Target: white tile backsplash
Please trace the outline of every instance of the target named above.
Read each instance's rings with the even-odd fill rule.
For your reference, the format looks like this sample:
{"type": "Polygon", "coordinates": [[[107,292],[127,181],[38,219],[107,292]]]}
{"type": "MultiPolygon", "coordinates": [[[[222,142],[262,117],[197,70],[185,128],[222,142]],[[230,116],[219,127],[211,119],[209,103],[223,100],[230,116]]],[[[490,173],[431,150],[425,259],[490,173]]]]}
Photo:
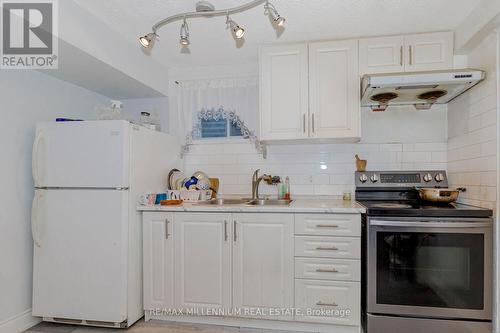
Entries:
{"type": "Polygon", "coordinates": [[[497,155],[498,151],[497,132],[496,58],[491,55],[497,55],[496,48],[496,37],[492,35],[484,40],[478,47],[469,54],[469,63],[470,67],[483,69],[487,71],[485,80],[478,85],[455,100],[448,105],[448,130],[449,136],[447,161],[449,177],[451,186],[464,187],[468,190],[460,195],[460,200],[465,203],[495,209],[497,197],[497,155]]]}
{"type": "MultiPolygon", "coordinates": [[[[367,170],[446,169],[447,144],[442,142],[430,143],[400,144],[393,143],[331,144],[308,144],[270,145],[267,160],[263,158],[248,141],[243,140],[224,143],[220,141],[209,143],[195,144],[185,158],[185,171],[191,173],[200,169],[206,171],[210,176],[220,178],[221,187],[220,194],[250,194],[252,173],[256,169],[261,169],[261,174],[266,173],[283,177],[290,176],[292,194],[299,195],[341,195],[346,191],[354,191],[355,154],[368,161],[367,170]]],[[[272,195],[277,194],[277,188],[263,183],[260,188],[260,193],[272,195]]]]}

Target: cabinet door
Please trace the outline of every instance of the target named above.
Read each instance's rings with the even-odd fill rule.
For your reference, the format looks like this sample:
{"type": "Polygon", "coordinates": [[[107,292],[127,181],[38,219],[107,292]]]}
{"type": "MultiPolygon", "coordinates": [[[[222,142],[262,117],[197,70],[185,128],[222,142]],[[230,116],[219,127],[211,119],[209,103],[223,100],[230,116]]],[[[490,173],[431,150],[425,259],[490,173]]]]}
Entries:
{"type": "Polygon", "coordinates": [[[231,306],[231,270],[230,253],[231,249],[230,236],[230,214],[206,213],[176,213],[174,231],[176,236],[174,240],[175,245],[175,307],[200,309],[207,308],[226,308],[231,306]]]}
{"type": "Polygon", "coordinates": [[[340,41],[313,43],[309,45],[310,103],[310,129],[311,137],[320,138],[355,138],[360,136],[360,114],[358,56],[358,41],[353,39],[348,41],[340,41]]]}
{"type": "Polygon", "coordinates": [[[173,213],[145,212],[143,218],[143,272],[144,294],[144,308],[147,312],[149,310],[174,308],[174,240],[173,225],[174,217],[173,213]]]}
{"type": "Polygon", "coordinates": [[[308,68],[306,44],[291,44],[293,45],[271,46],[262,47],[260,51],[260,119],[261,139],[266,140],[300,139],[308,136],[308,83],[307,74],[308,68]]]}
{"type": "Polygon", "coordinates": [[[405,45],[407,54],[406,71],[408,72],[419,71],[425,71],[451,69],[453,66],[453,32],[441,32],[439,33],[420,34],[405,36],[405,45]]]}
{"type": "MultiPolygon", "coordinates": [[[[266,317],[270,308],[293,308],[294,298],[293,232],[294,214],[260,214],[233,214],[234,229],[233,246],[233,306],[237,308],[250,309],[262,309],[262,313],[242,313],[243,316],[258,317],[266,317]]],[[[275,319],[287,319],[292,320],[293,316],[284,314],[280,316],[270,316],[275,319]]]]}
{"type": "Polygon", "coordinates": [[[404,36],[392,36],[390,37],[385,37],[362,39],[359,42],[359,58],[360,74],[362,75],[366,74],[404,72],[405,55],[404,48],[404,36]]]}

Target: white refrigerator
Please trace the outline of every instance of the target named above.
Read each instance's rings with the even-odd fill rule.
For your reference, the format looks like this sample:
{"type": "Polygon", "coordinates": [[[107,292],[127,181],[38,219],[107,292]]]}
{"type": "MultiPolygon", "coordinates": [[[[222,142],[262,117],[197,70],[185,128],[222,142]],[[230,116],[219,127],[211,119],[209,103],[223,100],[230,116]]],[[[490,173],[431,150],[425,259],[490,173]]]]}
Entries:
{"type": "Polygon", "coordinates": [[[33,149],[32,165],[35,188],[32,211],[32,231],[34,243],[33,284],[33,315],[41,317],[46,321],[110,327],[128,327],[143,316],[142,279],[142,229],[140,213],[136,210],[140,193],[165,191],[169,169],[180,167],[180,146],[172,136],[123,121],[83,121],[79,122],[47,122],[38,124],[33,149]]]}

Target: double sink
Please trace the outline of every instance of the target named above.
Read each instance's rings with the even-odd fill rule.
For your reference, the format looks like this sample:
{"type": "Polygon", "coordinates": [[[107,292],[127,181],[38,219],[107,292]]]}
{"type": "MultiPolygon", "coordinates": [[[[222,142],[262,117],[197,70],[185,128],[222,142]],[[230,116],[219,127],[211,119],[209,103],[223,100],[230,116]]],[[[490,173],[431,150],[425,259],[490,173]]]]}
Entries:
{"type": "Polygon", "coordinates": [[[222,198],[219,198],[206,201],[198,202],[197,205],[215,205],[219,206],[226,205],[240,205],[242,204],[248,206],[288,206],[293,200],[277,199],[260,199],[238,198],[228,198],[226,199],[222,198]]]}

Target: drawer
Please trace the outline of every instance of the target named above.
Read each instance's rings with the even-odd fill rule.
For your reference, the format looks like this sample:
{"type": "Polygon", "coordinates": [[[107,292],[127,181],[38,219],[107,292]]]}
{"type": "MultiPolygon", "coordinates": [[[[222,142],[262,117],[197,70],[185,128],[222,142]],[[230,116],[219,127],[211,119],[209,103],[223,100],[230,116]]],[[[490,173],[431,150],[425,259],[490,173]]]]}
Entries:
{"type": "Polygon", "coordinates": [[[295,256],[300,257],[312,257],[333,258],[360,259],[361,247],[361,239],[353,237],[329,237],[307,236],[295,236],[295,256]]]}
{"type": "Polygon", "coordinates": [[[295,258],[295,278],[304,279],[329,280],[360,281],[361,275],[361,260],[343,259],[313,258],[295,258]]]}
{"type": "Polygon", "coordinates": [[[361,306],[360,291],[360,282],[332,281],[302,280],[295,279],[295,306],[301,311],[294,316],[296,321],[331,323],[343,325],[354,325],[356,326],[360,324],[360,310],[361,306]]]}
{"type": "Polygon", "coordinates": [[[319,235],[342,236],[350,236],[361,237],[361,214],[295,214],[295,235],[319,235]]]}

